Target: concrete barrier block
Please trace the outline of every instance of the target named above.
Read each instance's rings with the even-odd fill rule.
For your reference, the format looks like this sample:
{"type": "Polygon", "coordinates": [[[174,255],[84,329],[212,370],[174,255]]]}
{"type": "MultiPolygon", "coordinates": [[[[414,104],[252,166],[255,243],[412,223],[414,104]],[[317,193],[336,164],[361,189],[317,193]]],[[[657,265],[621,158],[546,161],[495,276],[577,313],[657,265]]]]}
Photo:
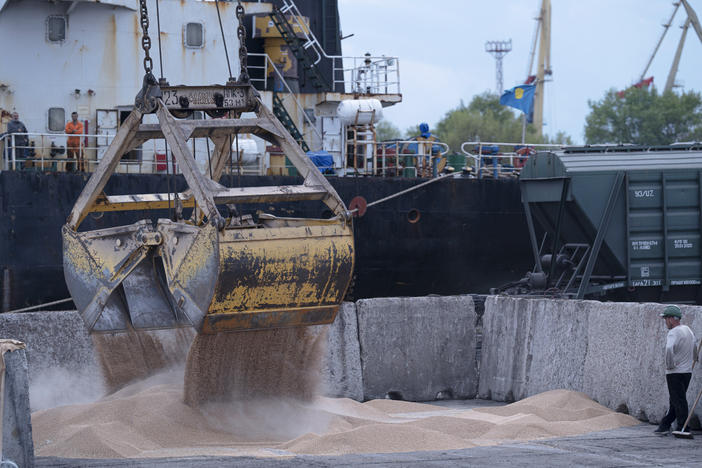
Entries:
{"type": "Polygon", "coordinates": [[[480,373],[479,397],[499,401],[515,401],[543,391],[559,388],[578,390],[582,387],[584,359],[587,348],[587,315],[582,302],[563,300],[544,300],[494,296],[487,298],[483,318],[483,340],[480,373]]]}
{"type": "MultiPolygon", "coordinates": [[[[702,307],[698,306],[684,306],[680,305],[683,315],[681,322],[691,327],[695,335],[697,344],[702,340],[702,307]]],[[[702,391],[702,362],[698,362],[693,371],[691,382],[687,394],[689,406],[691,408],[699,392],[702,391]]],[[[697,418],[702,422],[702,401],[699,402],[695,412],[697,418]]],[[[663,322],[659,326],[662,331],[665,329],[663,322]]],[[[661,362],[663,362],[663,353],[661,349],[661,362]]],[[[658,319],[662,322],[662,319],[658,319]]],[[[667,403],[667,398],[665,402],[667,403]]]]}
{"type": "Polygon", "coordinates": [[[28,313],[0,314],[0,338],[11,338],[26,342],[32,410],[38,410],[59,405],[93,400],[104,393],[100,367],[97,362],[92,342],[81,318],[77,311],[45,311],[28,313]]]}
{"type": "Polygon", "coordinates": [[[588,342],[588,350],[586,358],[583,391],[602,404],[616,410],[629,412],[633,416],[643,420],[660,421],[668,407],[668,397],[665,378],[664,350],[667,331],[662,320],[658,315],[664,307],[659,304],[616,303],[591,302],[588,308],[589,319],[588,342]]]}
{"type": "Polygon", "coordinates": [[[3,405],[2,430],[2,459],[13,461],[18,467],[34,467],[34,454],[29,396],[29,387],[27,357],[24,348],[13,351],[9,351],[4,354],[5,367],[3,405]]]}
{"type": "Polygon", "coordinates": [[[386,298],[360,300],[356,303],[358,319],[364,399],[393,397],[414,401],[434,400],[438,397],[463,398],[472,398],[476,395],[478,382],[475,333],[476,316],[471,296],[449,296],[441,297],[386,298]]]}
{"type": "Polygon", "coordinates": [[[52,311],[50,312],[40,312],[0,314],[0,338],[10,338],[23,341],[26,345],[30,376],[30,382],[34,380],[47,369],[60,367],[70,371],[81,372],[88,368],[98,369],[91,339],[80,316],[77,311],[52,311]]]}
{"type": "Polygon", "coordinates": [[[363,401],[363,386],[361,366],[360,349],[358,338],[358,326],[355,303],[350,302],[343,302],[340,308],[334,323],[329,326],[327,338],[327,349],[322,369],[325,396],[350,398],[359,401],[363,401]]]}
{"type": "MultiPolygon", "coordinates": [[[[640,419],[658,423],[668,409],[668,395],[665,380],[664,350],[667,330],[659,314],[665,305],[658,304],[618,303],[607,302],[499,297],[490,297],[486,302],[486,309],[483,318],[483,342],[479,393],[480,397],[507,401],[516,400],[548,390],[563,388],[584,392],[600,403],[612,409],[625,412],[640,419]]],[[[683,323],[691,327],[698,339],[702,338],[702,306],[683,306],[683,323]]],[[[692,403],[702,385],[702,366],[695,370],[688,394],[688,402],[692,403]]],[[[702,417],[702,407],[695,412],[702,417]]]]}

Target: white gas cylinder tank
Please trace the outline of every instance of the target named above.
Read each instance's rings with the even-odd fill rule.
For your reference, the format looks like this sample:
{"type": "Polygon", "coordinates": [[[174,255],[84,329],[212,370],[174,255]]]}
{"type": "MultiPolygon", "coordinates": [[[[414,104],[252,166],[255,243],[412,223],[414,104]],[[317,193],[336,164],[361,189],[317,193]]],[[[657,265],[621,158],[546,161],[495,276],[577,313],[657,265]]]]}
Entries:
{"type": "Polygon", "coordinates": [[[355,100],[347,100],[340,102],[337,108],[337,115],[344,125],[361,125],[374,124],[378,122],[382,119],[382,103],[377,99],[359,99],[355,100]]]}
{"type": "MultiPolygon", "coordinates": [[[[260,151],[258,150],[258,146],[255,140],[250,138],[240,138],[238,140],[238,148],[242,155],[242,165],[253,165],[257,164],[257,158],[260,157],[260,151]]],[[[234,137],[231,145],[234,161],[236,162],[237,141],[234,137]]]]}

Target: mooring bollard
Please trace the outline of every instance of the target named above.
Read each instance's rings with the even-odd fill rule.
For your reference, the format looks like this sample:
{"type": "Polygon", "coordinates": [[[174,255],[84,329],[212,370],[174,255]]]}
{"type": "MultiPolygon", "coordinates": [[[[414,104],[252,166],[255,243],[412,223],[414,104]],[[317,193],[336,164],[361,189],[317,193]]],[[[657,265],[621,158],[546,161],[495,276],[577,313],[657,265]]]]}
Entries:
{"type": "Polygon", "coordinates": [[[34,466],[34,452],[32,436],[29,396],[28,367],[25,348],[25,344],[17,340],[5,339],[0,339],[0,393],[2,400],[0,407],[0,419],[2,423],[2,437],[0,441],[0,452],[2,456],[0,467],[10,467],[14,466],[30,468],[34,466]]]}

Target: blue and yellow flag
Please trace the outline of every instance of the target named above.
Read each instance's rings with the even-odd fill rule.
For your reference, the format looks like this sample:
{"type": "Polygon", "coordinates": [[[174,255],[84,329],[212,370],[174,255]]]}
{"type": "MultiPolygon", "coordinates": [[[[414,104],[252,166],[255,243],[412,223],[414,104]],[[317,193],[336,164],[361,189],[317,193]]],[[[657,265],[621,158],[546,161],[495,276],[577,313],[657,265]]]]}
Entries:
{"type": "Polygon", "coordinates": [[[520,110],[528,115],[532,112],[535,89],[535,85],[520,85],[505,91],[500,98],[500,104],[509,106],[520,110]]]}

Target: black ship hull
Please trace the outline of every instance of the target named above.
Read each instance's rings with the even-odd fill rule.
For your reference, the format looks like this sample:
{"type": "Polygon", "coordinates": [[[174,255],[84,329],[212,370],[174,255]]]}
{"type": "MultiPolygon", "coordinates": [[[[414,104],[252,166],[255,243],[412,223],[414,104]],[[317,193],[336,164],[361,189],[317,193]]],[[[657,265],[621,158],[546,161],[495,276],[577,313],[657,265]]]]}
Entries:
{"type": "MultiPolygon", "coordinates": [[[[349,297],[355,299],[374,297],[438,295],[487,293],[489,289],[520,277],[533,266],[526,225],[520,199],[518,181],[453,178],[438,182],[370,208],[364,216],[354,220],[356,251],[355,275],[349,297]]],[[[69,294],[64,281],[62,263],[61,229],[88,176],[78,174],[18,172],[0,172],[0,214],[1,218],[0,271],[3,311],[10,310],[67,298],[69,294]]],[[[391,195],[419,183],[416,179],[348,178],[330,178],[331,183],[347,204],[356,196],[361,195],[369,202],[391,195]]],[[[184,180],[161,175],[117,174],[110,179],[105,193],[118,194],[164,192],[185,189],[184,180]]],[[[327,217],[331,214],[320,202],[300,202],[269,206],[246,206],[246,210],[260,209],[278,216],[327,217]]],[[[143,218],[168,217],[168,212],[105,213],[100,217],[89,216],[80,229],[95,229],[131,223],[143,218]]],[[[292,177],[254,176],[234,177],[221,181],[229,186],[284,185],[299,184],[299,179],[292,177]]]]}

